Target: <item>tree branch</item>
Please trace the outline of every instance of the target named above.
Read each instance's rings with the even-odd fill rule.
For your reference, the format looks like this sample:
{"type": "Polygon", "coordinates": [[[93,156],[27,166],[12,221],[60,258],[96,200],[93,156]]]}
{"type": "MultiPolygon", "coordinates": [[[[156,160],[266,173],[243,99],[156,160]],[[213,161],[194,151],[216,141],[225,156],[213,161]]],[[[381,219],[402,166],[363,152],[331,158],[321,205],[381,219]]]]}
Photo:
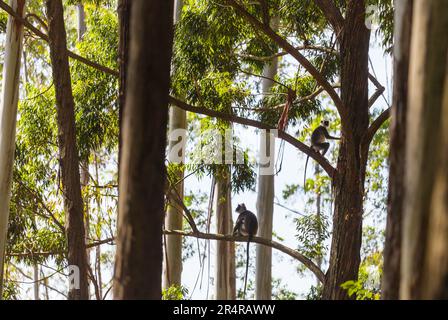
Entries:
{"type": "MultiPolygon", "coordinates": [[[[29,22],[28,20],[24,19],[18,14],[7,4],[4,1],[0,0],[0,8],[2,9],[19,21],[27,28],[44,41],[48,42],[49,40],[48,36],[29,22]]],[[[77,54],[67,49],[67,53],[70,58],[77,60],[93,68],[116,77],[120,76],[119,75],[118,71],[112,69],[92,61],[77,54]]],[[[36,15],[33,16],[37,17],[36,15]]]]}
{"type": "MultiPolygon", "coordinates": [[[[186,111],[201,114],[244,125],[267,130],[276,130],[277,128],[252,119],[248,119],[217,111],[202,107],[197,107],[190,105],[171,96],[170,95],[169,102],[186,111]]],[[[331,178],[334,178],[337,170],[330,164],[326,158],[306,145],[287,133],[283,131],[278,130],[278,138],[282,139],[289,143],[318,162],[331,178]]]]}
{"type": "MultiPolygon", "coordinates": [[[[297,251],[287,247],[277,242],[259,237],[256,236],[251,238],[251,242],[261,244],[278,250],[286,254],[299,261],[315,274],[318,279],[323,283],[325,278],[325,275],[315,263],[297,251]]],[[[174,230],[165,230],[163,234],[174,235],[178,235],[203,239],[216,240],[226,241],[233,242],[247,242],[248,237],[244,236],[238,236],[217,234],[201,233],[203,232],[195,233],[191,233],[182,231],[174,230]]]]}
{"type": "Polygon", "coordinates": [[[343,29],[344,23],[344,19],[339,9],[335,5],[333,0],[314,0],[315,4],[320,8],[324,15],[332,26],[335,32],[338,36],[338,38],[343,29]]]}
{"type": "Polygon", "coordinates": [[[342,119],[346,119],[346,112],[341,99],[334,89],[331,85],[316,68],[312,65],[310,61],[297,50],[286,40],[276,33],[273,29],[259,21],[258,19],[251,14],[236,0],[226,0],[236,10],[251,24],[256,28],[261,31],[279,46],[285,50],[299,62],[315,79],[318,84],[325,89],[333,101],[342,119]]]}
{"type": "MultiPolygon", "coordinates": [[[[263,62],[267,62],[272,60],[272,59],[284,56],[288,54],[290,54],[286,51],[282,51],[275,54],[268,56],[258,56],[247,54],[234,54],[237,56],[241,58],[246,59],[263,62]]],[[[302,45],[294,47],[295,50],[312,50],[319,51],[331,54],[338,54],[336,51],[329,48],[319,46],[311,45],[302,45]]]]}
{"type": "Polygon", "coordinates": [[[368,102],[368,107],[371,108],[379,97],[382,95],[385,90],[385,86],[384,88],[375,77],[371,74],[369,74],[369,80],[374,84],[377,89],[375,93],[371,96],[368,102]]]}
{"type": "Polygon", "coordinates": [[[367,147],[368,147],[373,139],[373,138],[376,133],[384,123],[384,122],[388,120],[391,114],[391,108],[388,108],[379,115],[372,123],[368,129],[363,140],[363,144],[367,147]]]}

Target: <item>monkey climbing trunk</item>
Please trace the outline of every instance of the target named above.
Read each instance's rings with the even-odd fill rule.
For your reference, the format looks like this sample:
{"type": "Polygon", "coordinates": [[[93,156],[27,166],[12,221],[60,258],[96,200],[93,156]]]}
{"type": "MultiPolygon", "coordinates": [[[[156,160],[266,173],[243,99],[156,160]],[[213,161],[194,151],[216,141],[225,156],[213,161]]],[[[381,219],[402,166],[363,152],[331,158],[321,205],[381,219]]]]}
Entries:
{"type": "MultiPolygon", "coordinates": [[[[182,237],[175,235],[165,235],[166,240],[164,260],[164,266],[162,282],[163,289],[166,289],[173,285],[181,285],[182,261],[182,237]]],[[[175,180],[180,182],[174,187],[175,189],[170,193],[170,197],[174,197],[167,209],[165,220],[165,229],[170,230],[183,230],[183,210],[176,203],[176,198],[183,200],[184,192],[184,184],[183,182],[184,172],[180,167],[175,176],[175,180]]],[[[186,112],[175,106],[170,106],[169,125],[169,134],[179,130],[186,130],[186,112]]],[[[173,24],[175,24],[180,20],[183,3],[183,0],[176,0],[175,4],[173,24]]],[[[170,154],[174,148],[181,140],[169,140],[168,153],[170,154]]],[[[182,149],[181,154],[177,154],[175,163],[185,162],[185,153],[182,149]]]]}
{"type": "Polygon", "coordinates": [[[66,229],[68,256],[68,265],[73,267],[75,271],[72,276],[80,278],[70,282],[69,293],[69,299],[84,300],[89,298],[87,278],[87,259],[85,241],[83,206],[81,191],[78,152],[76,142],[76,136],[74,106],[67,50],[66,34],[64,22],[63,5],[61,0],[48,0],[46,4],[49,24],[48,30],[50,53],[56,97],[59,154],[61,170],[61,179],[66,219],[66,229]],[[79,279],[79,288],[77,285],[79,279]]]}
{"type": "Polygon", "coordinates": [[[337,172],[333,178],[333,182],[335,201],[332,238],[329,267],[326,276],[323,292],[323,299],[348,299],[347,292],[341,288],[341,284],[350,280],[357,280],[360,261],[364,186],[367,157],[366,150],[363,146],[363,138],[367,131],[369,123],[368,92],[368,59],[370,32],[365,26],[365,1],[350,1],[347,5],[347,11],[340,46],[341,80],[341,93],[344,111],[341,115],[342,137],[337,166],[337,172]]]}
{"type": "MultiPolygon", "coordinates": [[[[15,147],[16,125],[19,87],[19,83],[21,60],[23,36],[23,25],[12,17],[8,17],[5,46],[3,69],[2,93],[0,109],[0,300],[2,296],[4,263],[8,227],[10,198],[13,166],[15,147]]],[[[10,4],[14,11],[23,16],[25,15],[25,0],[12,0],[10,4]]]]}
{"type": "MultiPolygon", "coordinates": [[[[236,300],[236,286],[235,263],[235,242],[217,241],[215,276],[215,299],[220,300],[236,300]]],[[[226,167],[222,171],[222,173],[216,176],[215,195],[216,229],[217,234],[232,234],[233,226],[231,195],[231,191],[230,170],[226,167]]]]}

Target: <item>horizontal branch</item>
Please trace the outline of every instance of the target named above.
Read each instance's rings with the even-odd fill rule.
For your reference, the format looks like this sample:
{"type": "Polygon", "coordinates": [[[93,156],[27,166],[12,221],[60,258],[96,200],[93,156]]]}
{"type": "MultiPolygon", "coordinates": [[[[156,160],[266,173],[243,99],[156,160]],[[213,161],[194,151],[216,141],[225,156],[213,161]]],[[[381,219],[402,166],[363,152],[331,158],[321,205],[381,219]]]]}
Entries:
{"type": "Polygon", "coordinates": [[[324,77],[312,64],[310,61],[297,50],[289,42],[279,35],[269,26],[264,24],[251,14],[236,0],[227,0],[230,5],[234,8],[251,24],[266,35],[280,47],[286,51],[300,63],[314,78],[319,85],[325,89],[333,101],[342,119],[346,119],[346,112],[341,99],[329,82],[324,77]]]}
{"type": "MultiPolygon", "coordinates": [[[[325,275],[315,263],[300,253],[277,242],[259,237],[253,237],[250,242],[258,243],[278,250],[290,256],[305,265],[310,271],[314,273],[319,280],[323,282],[325,278],[325,275]]],[[[195,233],[175,230],[164,230],[163,233],[167,235],[176,235],[190,237],[194,237],[202,239],[218,240],[236,242],[247,242],[248,238],[240,236],[213,234],[198,232],[195,233]]],[[[62,251],[57,251],[55,252],[36,252],[14,253],[8,253],[7,257],[20,257],[24,258],[39,257],[44,257],[66,253],[62,251]]],[[[114,238],[110,238],[94,242],[85,247],[89,248],[100,245],[113,242],[114,238]]]]}
{"type": "MultiPolygon", "coordinates": [[[[25,258],[42,257],[46,257],[56,255],[60,255],[65,254],[68,252],[61,250],[59,251],[35,252],[15,252],[7,253],[6,256],[8,257],[25,258]]],[[[113,245],[114,237],[113,237],[105,239],[96,241],[95,241],[86,245],[86,249],[87,249],[99,246],[105,244],[109,244],[113,245]]]]}
{"type": "MultiPolygon", "coordinates": [[[[172,104],[186,111],[205,115],[240,124],[266,130],[276,130],[278,129],[274,127],[266,124],[259,121],[240,117],[202,107],[196,107],[188,104],[180,100],[170,96],[168,101],[172,104]]],[[[279,138],[289,143],[318,162],[331,178],[335,178],[336,170],[328,161],[328,160],[319,153],[315,151],[298,140],[294,137],[283,131],[278,130],[278,139],[279,138]]]]}
{"type": "MultiPolygon", "coordinates": [[[[321,269],[312,261],[297,251],[283,245],[277,242],[259,237],[254,236],[250,241],[256,243],[276,249],[286,254],[299,261],[304,265],[323,283],[325,279],[325,276],[321,269]]],[[[233,242],[247,242],[248,237],[244,236],[239,236],[216,234],[211,234],[199,232],[200,233],[191,233],[182,231],[174,230],[165,230],[163,234],[171,235],[175,235],[191,237],[202,239],[217,240],[233,242]]]]}
{"type": "MultiPolygon", "coordinates": [[[[259,56],[247,54],[236,54],[236,56],[240,57],[240,58],[263,62],[268,62],[274,59],[275,58],[281,57],[290,54],[286,51],[284,51],[268,56],[259,56]]],[[[330,48],[320,46],[310,45],[300,45],[302,46],[297,46],[293,48],[296,50],[310,50],[319,51],[331,54],[339,54],[334,50],[330,48]]]]}

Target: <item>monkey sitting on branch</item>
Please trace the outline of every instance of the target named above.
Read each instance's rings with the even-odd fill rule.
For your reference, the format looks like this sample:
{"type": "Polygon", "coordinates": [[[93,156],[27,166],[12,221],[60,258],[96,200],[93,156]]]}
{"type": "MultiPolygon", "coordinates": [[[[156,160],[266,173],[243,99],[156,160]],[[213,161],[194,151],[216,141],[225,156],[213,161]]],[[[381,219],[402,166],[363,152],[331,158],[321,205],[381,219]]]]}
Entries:
{"type": "Polygon", "coordinates": [[[256,215],[250,211],[246,209],[246,207],[244,203],[237,205],[236,211],[239,215],[234,227],[233,232],[233,236],[248,236],[247,247],[247,252],[246,267],[244,285],[243,297],[245,300],[246,292],[247,280],[249,260],[249,246],[251,238],[257,234],[258,228],[258,221],[256,215]]]}

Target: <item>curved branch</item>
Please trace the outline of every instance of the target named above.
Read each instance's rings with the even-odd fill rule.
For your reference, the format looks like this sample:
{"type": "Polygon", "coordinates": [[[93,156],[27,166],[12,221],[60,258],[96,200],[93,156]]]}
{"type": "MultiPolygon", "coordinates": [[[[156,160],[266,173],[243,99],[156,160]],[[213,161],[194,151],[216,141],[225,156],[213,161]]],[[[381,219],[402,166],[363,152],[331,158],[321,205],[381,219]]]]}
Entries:
{"type": "Polygon", "coordinates": [[[385,87],[381,85],[377,79],[371,74],[369,74],[369,80],[374,84],[377,89],[374,94],[370,97],[368,103],[368,107],[371,108],[375,103],[378,98],[384,93],[385,89],[385,87]]]}
{"type": "MultiPolygon", "coordinates": [[[[312,261],[297,251],[283,245],[277,242],[259,237],[254,236],[256,237],[252,237],[251,242],[257,243],[263,245],[276,249],[286,254],[299,261],[315,274],[319,281],[323,283],[325,280],[325,275],[321,269],[312,261]]],[[[233,242],[247,242],[248,237],[244,236],[238,236],[217,234],[201,233],[203,232],[196,233],[192,233],[176,230],[164,230],[164,234],[171,235],[177,235],[189,237],[193,237],[202,239],[217,240],[233,242]]]]}
{"type": "Polygon", "coordinates": [[[390,118],[391,112],[391,108],[388,108],[379,115],[372,123],[368,129],[363,139],[363,143],[365,148],[368,148],[376,133],[384,123],[386,121],[390,118]]]}
{"type": "Polygon", "coordinates": [[[297,50],[289,42],[279,35],[271,28],[267,25],[264,24],[251,14],[236,0],[227,0],[228,3],[234,8],[251,24],[256,28],[261,31],[279,46],[286,51],[298,61],[314,78],[319,85],[325,89],[333,101],[342,119],[346,119],[346,112],[341,99],[329,82],[324,77],[311,63],[310,61],[297,50]]]}
{"type": "MultiPolygon", "coordinates": [[[[263,123],[259,121],[244,118],[225,113],[212,110],[202,107],[196,107],[188,104],[171,96],[170,96],[168,101],[172,104],[186,111],[201,114],[244,125],[267,130],[277,130],[277,128],[263,123]]],[[[319,153],[313,150],[298,140],[294,137],[283,131],[278,130],[278,138],[284,140],[292,145],[318,162],[331,178],[335,178],[336,170],[328,161],[328,160],[319,153]]]]}

